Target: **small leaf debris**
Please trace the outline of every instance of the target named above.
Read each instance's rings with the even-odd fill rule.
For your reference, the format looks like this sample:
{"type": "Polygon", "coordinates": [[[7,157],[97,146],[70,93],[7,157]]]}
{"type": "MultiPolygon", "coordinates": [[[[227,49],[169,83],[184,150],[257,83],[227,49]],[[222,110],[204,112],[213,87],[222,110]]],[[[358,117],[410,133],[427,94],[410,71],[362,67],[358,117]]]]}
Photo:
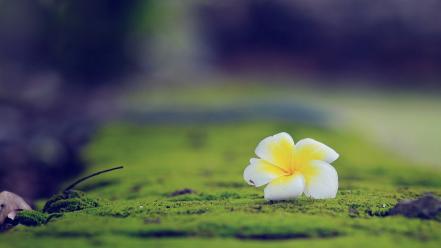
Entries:
{"type": "Polygon", "coordinates": [[[185,189],[177,190],[173,192],[168,196],[172,196],[171,197],[182,195],[195,193],[194,192],[193,190],[188,188],[183,188],[185,189]]]}

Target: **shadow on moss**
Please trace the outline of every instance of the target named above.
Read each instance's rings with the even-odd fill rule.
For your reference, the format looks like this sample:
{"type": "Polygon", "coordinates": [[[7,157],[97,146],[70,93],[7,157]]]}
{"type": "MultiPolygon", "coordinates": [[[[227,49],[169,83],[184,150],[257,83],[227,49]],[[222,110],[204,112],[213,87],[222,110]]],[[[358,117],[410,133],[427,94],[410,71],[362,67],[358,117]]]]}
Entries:
{"type": "Polygon", "coordinates": [[[324,230],[319,230],[315,233],[266,233],[252,234],[240,233],[235,236],[235,237],[239,239],[262,240],[276,240],[295,239],[299,239],[322,238],[331,238],[336,237],[341,235],[342,234],[336,231],[324,230]]]}
{"type": "Polygon", "coordinates": [[[184,237],[191,236],[191,233],[179,230],[164,229],[162,230],[157,230],[141,231],[127,234],[130,236],[138,237],[143,238],[160,238],[179,237],[184,237]]]}

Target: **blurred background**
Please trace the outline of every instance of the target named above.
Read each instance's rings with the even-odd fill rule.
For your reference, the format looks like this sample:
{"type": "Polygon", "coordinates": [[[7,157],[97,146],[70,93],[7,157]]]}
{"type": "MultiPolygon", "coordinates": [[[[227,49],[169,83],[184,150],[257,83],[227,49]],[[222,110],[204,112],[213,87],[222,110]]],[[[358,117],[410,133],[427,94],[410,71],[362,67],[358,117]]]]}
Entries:
{"type": "Polygon", "coordinates": [[[169,0],[93,0],[0,0],[0,189],[8,189],[31,199],[46,197],[58,190],[61,183],[77,175],[87,166],[82,159],[81,152],[99,126],[112,121],[129,121],[147,123],[195,123],[232,122],[241,120],[264,121],[281,120],[356,130],[371,141],[403,156],[431,167],[441,167],[439,160],[441,133],[441,102],[439,96],[441,85],[441,2],[437,0],[414,1],[408,0],[362,0],[356,1],[334,0],[272,0],[177,1],[169,0]]]}

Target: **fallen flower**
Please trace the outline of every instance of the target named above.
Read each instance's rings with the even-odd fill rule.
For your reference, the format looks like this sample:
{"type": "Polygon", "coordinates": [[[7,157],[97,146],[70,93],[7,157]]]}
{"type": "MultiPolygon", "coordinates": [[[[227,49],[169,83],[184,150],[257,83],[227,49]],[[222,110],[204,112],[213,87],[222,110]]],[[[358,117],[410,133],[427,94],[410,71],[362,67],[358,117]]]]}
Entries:
{"type": "Polygon", "coordinates": [[[269,137],[262,140],[258,145],[254,153],[260,158],[252,158],[243,175],[248,184],[258,187],[268,184],[264,190],[264,196],[266,200],[284,200],[296,198],[303,193],[308,196],[316,199],[335,198],[338,188],[338,176],[336,170],[330,164],[340,156],[333,149],[319,142],[309,138],[301,140],[295,144],[292,138],[288,133],[283,132],[269,137]]]}
{"type": "Polygon", "coordinates": [[[4,223],[8,218],[12,220],[14,220],[16,216],[18,211],[25,210],[31,210],[31,208],[24,200],[24,199],[17,195],[13,193],[6,191],[4,191],[0,193],[0,225],[4,223]]]}

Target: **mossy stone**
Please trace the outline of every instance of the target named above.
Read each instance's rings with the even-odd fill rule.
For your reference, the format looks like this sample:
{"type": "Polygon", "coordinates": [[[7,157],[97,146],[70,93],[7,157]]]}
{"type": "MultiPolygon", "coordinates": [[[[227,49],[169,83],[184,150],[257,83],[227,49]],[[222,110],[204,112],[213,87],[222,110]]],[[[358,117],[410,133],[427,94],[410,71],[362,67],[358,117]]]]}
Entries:
{"type": "Polygon", "coordinates": [[[111,173],[82,184],[78,189],[88,189],[87,194],[73,190],[53,196],[45,206],[44,213],[63,213],[63,217],[35,228],[19,225],[5,235],[0,235],[0,245],[12,244],[16,247],[138,247],[142,246],[163,247],[197,247],[201,246],[218,247],[373,247],[398,247],[402,248],[429,247],[441,247],[441,223],[435,219],[425,220],[400,216],[385,216],[397,203],[405,199],[414,199],[428,192],[441,196],[440,172],[427,168],[420,164],[412,164],[348,131],[342,132],[327,129],[280,123],[243,123],[199,126],[163,125],[139,126],[121,123],[102,128],[85,151],[85,156],[90,166],[85,174],[104,169],[113,164],[124,164],[128,168],[118,173],[111,173]],[[317,200],[303,196],[289,201],[266,202],[263,197],[263,189],[249,186],[243,179],[242,175],[256,145],[265,136],[282,130],[289,132],[297,139],[304,137],[314,137],[336,149],[342,157],[333,164],[339,175],[339,191],[335,199],[317,200]],[[189,146],[188,133],[200,128],[206,134],[204,146],[196,148],[189,146]],[[193,193],[170,195],[178,189],[190,189],[193,193]]]}

